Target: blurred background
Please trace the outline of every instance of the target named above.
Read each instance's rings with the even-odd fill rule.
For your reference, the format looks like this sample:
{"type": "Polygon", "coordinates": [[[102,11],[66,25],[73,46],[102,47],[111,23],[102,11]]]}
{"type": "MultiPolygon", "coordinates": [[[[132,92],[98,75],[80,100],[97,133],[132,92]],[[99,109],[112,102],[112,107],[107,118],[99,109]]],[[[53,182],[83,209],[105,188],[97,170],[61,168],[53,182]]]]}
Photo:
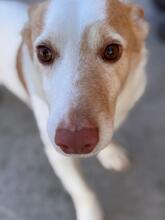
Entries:
{"type": "MultiPolygon", "coordinates": [[[[89,183],[96,191],[104,209],[106,216],[106,220],[165,220],[165,0],[156,1],[146,0],[135,0],[140,4],[144,6],[146,13],[146,19],[151,23],[151,32],[147,44],[150,56],[147,68],[148,76],[148,84],[146,93],[130,114],[127,121],[116,135],[120,143],[128,149],[132,162],[132,167],[127,173],[117,173],[104,170],[95,158],[82,160],[85,175],[89,183]]],[[[34,118],[31,112],[24,104],[2,87],[0,87],[0,120],[1,124],[0,129],[0,220],[71,220],[75,220],[75,215],[73,205],[69,196],[63,189],[62,185],[54,174],[52,169],[44,153],[34,118]]]]}

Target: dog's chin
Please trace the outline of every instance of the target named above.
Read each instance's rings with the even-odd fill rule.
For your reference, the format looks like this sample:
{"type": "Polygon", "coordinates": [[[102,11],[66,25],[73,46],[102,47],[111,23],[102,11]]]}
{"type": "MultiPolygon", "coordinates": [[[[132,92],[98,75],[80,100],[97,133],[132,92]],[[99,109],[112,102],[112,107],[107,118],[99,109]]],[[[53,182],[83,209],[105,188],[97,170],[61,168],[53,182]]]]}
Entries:
{"type": "Polygon", "coordinates": [[[97,155],[99,153],[104,149],[106,148],[104,147],[100,148],[96,148],[95,150],[90,153],[86,154],[68,154],[64,152],[57,146],[56,145],[55,149],[57,152],[63,156],[70,158],[76,158],[74,159],[84,158],[88,158],[93,157],[97,155]]]}

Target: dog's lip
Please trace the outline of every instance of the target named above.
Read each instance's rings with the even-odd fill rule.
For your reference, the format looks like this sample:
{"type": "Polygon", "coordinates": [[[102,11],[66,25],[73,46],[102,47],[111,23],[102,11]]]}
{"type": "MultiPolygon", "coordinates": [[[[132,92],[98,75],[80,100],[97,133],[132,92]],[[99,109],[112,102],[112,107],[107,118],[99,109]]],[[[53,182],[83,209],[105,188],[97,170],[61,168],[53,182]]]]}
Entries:
{"type": "Polygon", "coordinates": [[[93,151],[87,154],[68,154],[64,152],[59,148],[58,147],[58,152],[62,155],[69,158],[76,158],[74,159],[78,158],[76,159],[83,158],[89,158],[97,155],[102,149],[96,149],[93,151]]]}
{"type": "Polygon", "coordinates": [[[67,148],[64,147],[62,151],[66,154],[69,155],[87,155],[91,153],[93,151],[91,150],[93,149],[89,148],[87,153],[82,154],[78,152],[74,153],[73,152],[73,151],[69,149],[66,147],[67,148]]]}
{"type": "Polygon", "coordinates": [[[69,154],[63,153],[64,156],[71,158],[76,158],[74,159],[78,158],[76,159],[81,158],[89,158],[96,155],[98,153],[81,154],[69,154]]]}

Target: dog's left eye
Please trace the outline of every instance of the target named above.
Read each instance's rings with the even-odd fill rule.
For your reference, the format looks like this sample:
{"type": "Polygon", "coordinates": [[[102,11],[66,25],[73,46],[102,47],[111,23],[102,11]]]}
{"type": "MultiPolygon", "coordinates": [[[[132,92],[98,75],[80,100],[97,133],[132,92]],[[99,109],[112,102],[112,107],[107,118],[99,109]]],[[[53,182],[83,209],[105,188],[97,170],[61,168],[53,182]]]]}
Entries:
{"type": "Polygon", "coordinates": [[[40,62],[45,65],[50,65],[54,62],[55,58],[55,53],[52,48],[49,47],[44,45],[39,45],[37,48],[37,56],[40,62]]]}
{"type": "Polygon", "coordinates": [[[121,45],[116,43],[113,43],[105,47],[102,53],[102,58],[104,61],[111,62],[111,63],[116,62],[121,58],[122,52],[122,47],[121,45]]]}

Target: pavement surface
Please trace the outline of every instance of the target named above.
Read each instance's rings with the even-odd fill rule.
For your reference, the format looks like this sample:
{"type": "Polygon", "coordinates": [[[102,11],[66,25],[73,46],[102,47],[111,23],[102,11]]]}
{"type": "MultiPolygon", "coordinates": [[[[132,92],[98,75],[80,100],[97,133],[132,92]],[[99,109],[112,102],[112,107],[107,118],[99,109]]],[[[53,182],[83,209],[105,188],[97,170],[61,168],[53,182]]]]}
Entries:
{"type": "MultiPolygon", "coordinates": [[[[150,58],[148,66],[148,84],[146,92],[144,96],[130,114],[128,119],[117,134],[118,141],[128,149],[132,162],[132,167],[127,173],[122,173],[108,172],[102,168],[95,158],[87,159],[82,161],[86,178],[91,186],[95,189],[104,208],[107,220],[165,220],[165,44],[161,43],[157,37],[156,32],[156,25],[163,15],[157,12],[150,4],[150,0],[143,1],[139,0],[143,5],[145,2],[146,16],[151,24],[151,33],[148,42],[148,46],[150,53],[150,58]]],[[[75,220],[75,215],[74,208],[71,200],[68,194],[64,191],[62,186],[58,179],[54,174],[43,151],[43,146],[40,140],[34,118],[30,110],[20,101],[6,90],[0,87],[0,194],[0,220],[75,220]]]]}

